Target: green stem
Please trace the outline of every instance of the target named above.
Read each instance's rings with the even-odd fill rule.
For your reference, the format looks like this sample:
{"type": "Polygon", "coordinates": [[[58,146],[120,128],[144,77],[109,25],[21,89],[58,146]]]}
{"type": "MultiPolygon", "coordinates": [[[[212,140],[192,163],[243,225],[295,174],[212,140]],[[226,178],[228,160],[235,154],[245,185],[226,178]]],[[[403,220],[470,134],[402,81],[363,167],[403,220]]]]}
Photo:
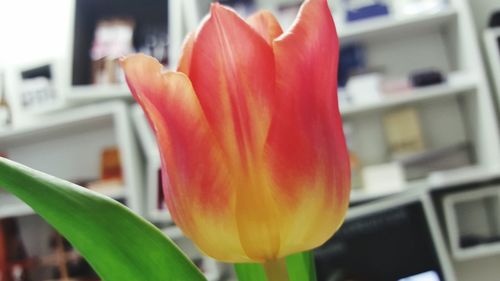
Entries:
{"type": "Polygon", "coordinates": [[[284,259],[272,260],[266,261],[263,265],[267,278],[268,281],[289,281],[288,273],[287,271],[285,259],[283,258],[284,259]]]}

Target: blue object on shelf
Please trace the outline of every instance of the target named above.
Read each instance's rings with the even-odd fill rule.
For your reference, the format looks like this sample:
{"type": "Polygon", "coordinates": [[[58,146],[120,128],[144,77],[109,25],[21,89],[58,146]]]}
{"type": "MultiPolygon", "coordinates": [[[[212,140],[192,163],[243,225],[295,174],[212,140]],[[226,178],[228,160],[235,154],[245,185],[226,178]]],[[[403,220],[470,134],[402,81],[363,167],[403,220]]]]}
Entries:
{"type": "Polygon", "coordinates": [[[340,49],[339,63],[338,76],[338,87],[345,87],[349,78],[352,73],[362,70],[366,68],[366,64],[365,51],[363,46],[358,44],[354,44],[350,45],[344,46],[340,49]]]}
{"type": "Polygon", "coordinates": [[[382,3],[374,3],[374,4],[362,7],[355,9],[347,10],[347,17],[346,17],[348,22],[356,21],[365,19],[380,16],[385,16],[389,14],[389,11],[388,6],[382,3]]]}

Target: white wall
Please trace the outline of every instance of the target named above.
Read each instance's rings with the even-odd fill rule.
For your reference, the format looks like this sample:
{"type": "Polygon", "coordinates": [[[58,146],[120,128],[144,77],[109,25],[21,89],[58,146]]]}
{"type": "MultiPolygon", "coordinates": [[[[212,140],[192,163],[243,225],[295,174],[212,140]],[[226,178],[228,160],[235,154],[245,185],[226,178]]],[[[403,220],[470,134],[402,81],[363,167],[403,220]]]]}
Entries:
{"type": "Polygon", "coordinates": [[[69,32],[73,1],[63,0],[13,0],[9,1],[0,1],[0,34],[1,38],[0,51],[0,68],[14,64],[23,64],[45,59],[50,58],[62,58],[67,55],[69,44],[69,32]]]}

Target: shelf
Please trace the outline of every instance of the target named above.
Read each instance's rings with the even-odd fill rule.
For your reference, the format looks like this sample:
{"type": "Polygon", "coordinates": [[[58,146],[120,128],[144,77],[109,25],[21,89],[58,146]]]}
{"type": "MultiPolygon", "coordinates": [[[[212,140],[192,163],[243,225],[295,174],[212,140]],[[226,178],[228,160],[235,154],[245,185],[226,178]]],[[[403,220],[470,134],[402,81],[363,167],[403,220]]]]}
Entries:
{"type": "Polygon", "coordinates": [[[424,190],[429,187],[429,184],[427,178],[423,178],[425,179],[414,180],[406,182],[403,186],[401,186],[399,191],[389,190],[390,191],[371,192],[365,191],[363,188],[351,189],[350,202],[355,204],[379,199],[381,198],[399,194],[408,190],[424,190]]]}
{"type": "MultiPolygon", "coordinates": [[[[0,186],[0,219],[10,217],[15,217],[29,215],[35,214],[34,213],[33,209],[25,203],[13,195],[6,192],[2,192],[0,186]]],[[[124,187],[115,186],[115,187],[100,191],[98,193],[116,200],[120,200],[125,198],[125,191],[124,187]]]]}
{"type": "MultiPolygon", "coordinates": [[[[490,77],[498,79],[492,79],[492,83],[497,96],[500,96],[500,79],[496,78],[500,76],[500,26],[495,28],[489,28],[484,31],[483,38],[486,56],[486,61],[490,68],[491,75],[490,77]]],[[[497,98],[497,102],[500,102],[500,100],[497,98]]]]}
{"type": "Polygon", "coordinates": [[[111,85],[93,85],[77,86],[73,86],[66,97],[67,101],[70,103],[87,103],[115,99],[120,99],[131,100],[134,98],[131,94],[127,85],[123,84],[114,85],[110,84],[111,85]]]}
{"type": "Polygon", "coordinates": [[[382,97],[379,102],[374,103],[356,104],[345,104],[340,107],[341,114],[345,116],[374,111],[381,110],[392,107],[408,104],[432,101],[438,99],[449,97],[453,97],[466,92],[474,90],[476,87],[476,82],[472,78],[465,75],[458,74],[454,74],[449,77],[448,81],[442,84],[413,89],[389,96],[382,97]]]}
{"type": "Polygon", "coordinates": [[[52,138],[56,137],[55,132],[66,133],[69,132],[65,130],[62,132],[61,129],[70,129],[83,130],[82,125],[87,124],[93,124],[97,125],[105,119],[112,117],[113,111],[122,106],[115,103],[107,103],[105,104],[98,104],[86,107],[66,111],[47,117],[41,117],[28,125],[16,127],[5,127],[0,129],[0,143],[3,144],[10,142],[14,142],[25,139],[32,139],[36,137],[50,136],[52,138]]]}
{"type": "Polygon", "coordinates": [[[178,226],[173,225],[162,229],[160,230],[171,239],[174,240],[186,238],[178,226]]]}
{"type": "Polygon", "coordinates": [[[19,199],[12,195],[4,192],[0,192],[0,219],[9,217],[29,215],[34,213],[31,207],[30,207],[19,199]]]}
{"type": "Polygon", "coordinates": [[[447,8],[436,12],[426,12],[411,16],[400,17],[390,16],[382,16],[350,23],[346,23],[338,26],[338,35],[342,44],[360,40],[381,38],[387,35],[393,36],[395,33],[406,34],[412,34],[418,30],[423,30],[429,28],[436,28],[457,17],[457,12],[451,8],[447,8]]]}
{"type": "Polygon", "coordinates": [[[116,200],[120,200],[126,198],[125,187],[121,185],[116,186],[116,185],[113,186],[104,187],[97,189],[92,189],[92,191],[93,191],[116,200]]]}
{"type": "MultiPolygon", "coordinates": [[[[95,191],[117,200],[122,200],[134,211],[140,213],[142,205],[140,184],[141,172],[139,167],[136,145],[129,119],[127,106],[124,102],[114,101],[84,106],[63,111],[39,118],[34,122],[22,127],[16,127],[0,131],[0,151],[5,152],[10,159],[60,178],[76,182],[85,182],[90,179],[98,179],[100,175],[100,163],[102,150],[109,147],[119,148],[123,175],[123,183],[116,183],[95,191]]],[[[4,205],[0,203],[0,214],[4,205]]],[[[22,208],[18,215],[23,215],[22,208]]],[[[14,211],[11,215],[17,215],[14,211]]]]}
{"type": "Polygon", "coordinates": [[[451,252],[456,260],[464,260],[475,259],[500,254],[500,187],[496,186],[483,188],[465,191],[451,194],[446,196],[443,201],[446,226],[449,238],[451,252]]]}

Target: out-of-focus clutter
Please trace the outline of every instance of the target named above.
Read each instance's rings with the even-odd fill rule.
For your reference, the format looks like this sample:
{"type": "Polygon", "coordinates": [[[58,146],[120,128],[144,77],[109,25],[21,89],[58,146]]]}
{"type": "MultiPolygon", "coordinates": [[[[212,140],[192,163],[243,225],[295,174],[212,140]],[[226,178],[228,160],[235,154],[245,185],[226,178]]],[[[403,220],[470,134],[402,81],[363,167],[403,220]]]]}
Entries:
{"type": "Polygon", "coordinates": [[[116,147],[108,147],[103,149],[101,153],[100,174],[100,178],[83,184],[82,185],[92,190],[106,194],[111,194],[122,191],[124,184],[123,175],[120,156],[120,150],[116,147]]]}
{"type": "MultiPolygon", "coordinates": [[[[500,166],[498,124],[476,40],[466,0],[329,0],[339,39],[338,97],[352,171],[353,205],[390,194],[408,191],[431,190],[439,182],[466,182],[487,170],[500,166]]],[[[70,24],[68,55],[64,59],[48,58],[0,70],[0,155],[82,185],[118,200],[177,238],[183,235],[173,226],[164,202],[160,158],[155,140],[146,119],[131,97],[117,59],[132,52],[141,52],[155,57],[167,68],[174,69],[184,35],[192,29],[186,22],[192,22],[194,27],[207,12],[211,1],[197,0],[106,0],[76,0],[70,24]]],[[[387,210],[374,203],[381,213],[369,218],[354,216],[327,251],[318,250],[316,262],[320,280],[374,280],[357,274],[363,269],[367,275],[384,274],[380,269],[412,269],[379,280],[444,280],[446,270],[440,266],[430,240],[436,233],[431,221],[422,221],[433,213],[421,206],[401,206],[391,203],[387,210]],[[385,243],[388,229],[392,231],[391,246],[385,243]],[[380,258],[381,250],[388,254],[380,258]]],[[[439,222],[447,227],[445,242],[458,272],[466,261],[500,252],[498,245],[498,195],[491,190],[478,190],[477,194],[450,195],[445,210],[438,210],[439,222]]],[[[6,244],[24,244],[15,254],[6,254],[0,231],[0,268],[8,268],[8,281],[61,279],[94,280],[83,273],[75,273],[71,267],[81,259],[62,241],[64,252],[60,251],[61,239],[48,230],[45,240],[33,239],[48,250],[34,253],[23,233],[34,230],[22,220],[17,219],[5,223],[14,226],[23,243],[11,242],[6,244]],[[25,279],[43,267],[43,279],[25,279]]],[[[275,14],[285,30],[291,26],[301,3],[297,0],[222,0],[220,4],[229,5],[245,18],[260,8],[269,9],[275,14]]],[[[500,94],[500,17],[498,13],[489,18],[489,27],[484,34],[484,44],[492,76],[492,83],[500,94]]],[[[33,212],[9,195],[0,191],[0,218],[25,216],[33,212]]],[[[198,253],[191,256],[215,281],[220,279],[221,273],[198,253]]],[[[433,203],[440,202],[433,192],[433,203]]],[[[365,214],[373,214],[371,207],[365,214]]]]}
{"type": "Polygon", "coordinates": [[[31,281],[54,280],[100,280],[90,266],[68,242],[39,218],[33,217],[17,219],[12,218],[0,220],[0,280],[5,281],[31,281]],[[34,243],[36,239],[40,243],[34,243]]]}
{"type": "Polygon", "coordinates": [[[73,49],[73,72],[72,85],[105,84],[124,84],[124,76],[118,62],[119,57],[135,52],[141,52],[157,58],[163,65],[168,66],[168,10],[166,2],[148,0],[142,3],[135,3],[131,1],[113,1],[104,3],[99,1],[77,1],[74,27],[75,35],[73,49]]]}
{"type": "Polygon", "coordinates": [[[133,52],[133,34],[135,23],[133,19],[121,18],[114,18],[116,19],[102,20],[98,21],[97,25],[94,32],[94,37],[90,53],[90,57],[92,61],[92,84],[120,83],[124,83],[124,76],[119,65],[118,59],[123,56],[133,52]]]}
{"type": "Polygon", "coordinates": [[[485,48],[487,61],[491,75],[493,88],[497,95],[500,95],[500,9],[491,15],[488,22],[488,28],[485,29],[483,35],[483,40],[485,48]]]}

